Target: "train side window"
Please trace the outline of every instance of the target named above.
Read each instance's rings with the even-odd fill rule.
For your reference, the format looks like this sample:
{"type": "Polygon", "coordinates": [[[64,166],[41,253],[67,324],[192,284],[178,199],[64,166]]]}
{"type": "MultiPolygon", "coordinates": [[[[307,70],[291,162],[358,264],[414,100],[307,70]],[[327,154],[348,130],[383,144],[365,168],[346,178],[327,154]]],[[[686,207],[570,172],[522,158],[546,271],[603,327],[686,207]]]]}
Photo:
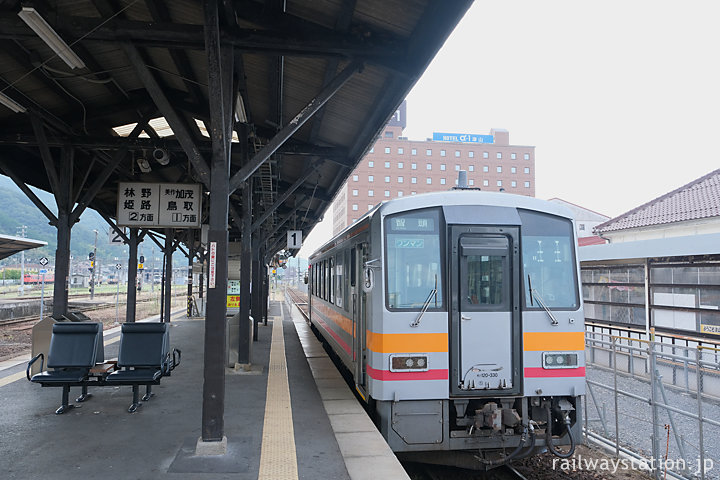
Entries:
{"type": "Polygon", "coordinates": [[[330,303],[335,303],[336,300],[334,295],[335,291],[335,276],[334,259],[332,256],[329,260],[329,299],[330,303]]]}
{"type": "Polygon", "coordinates": [[[337,257],[335,269],[335,304],[339,307],[343,307],[344,303],[344,291],[343,286],[344,270],[343,272],[344,267],[343,258],[344,252],[340,252],[337,257]]]}
{"type": "Polygon", "coordinates": [[[386,301],[389,309],[403,309],[418,310],[422,308],[427,299],[431,299],[428,308],[433,309],[443,309],[443,284],[440,225],[440,216],[439,209],[426,209],[389,216],[385,220],[386,269],[387,281],[386,301]],[[433,290],[437,290],[436,295],[430,296],[433,290]]]}
{"type": "Polygon", "coordinates": [[[356,249],[353,244],[350,251],[350,283],[351,287],[356,287],[356,249]]]}

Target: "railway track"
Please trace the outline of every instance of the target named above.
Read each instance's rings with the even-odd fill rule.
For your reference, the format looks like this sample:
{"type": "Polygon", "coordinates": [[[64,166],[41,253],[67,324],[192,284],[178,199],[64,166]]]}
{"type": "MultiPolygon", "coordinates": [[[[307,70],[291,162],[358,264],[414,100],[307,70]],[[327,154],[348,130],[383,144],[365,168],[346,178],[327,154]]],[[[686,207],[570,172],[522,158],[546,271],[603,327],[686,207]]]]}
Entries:
{"type": "MultiPolygon", "coordinates": [[[[31,329],[39,319],[39,314],[27,315],[29,316],[17,317],[10,319],[0,320],[0,328],[5,327],[11,327],[15,330],[31,329]],[[24,327],[23,324],[29,324],[24,327]]],[[[75,298],[76,302],[70,301],[68,306],[74,312],[84,313],[104,309],[111,308],[116,306],[116,302],[106,302],[89,305],[82,304],[77,302],[80,298],[75,298]]],[[[137,304],[150,302],[159,300],[156,297],[137,299],[137,304]]],[[[115,294],[96,294],[96,296],[115,296],[115,294]]],[[[119,305],[124,306],[128,302],[120,300],[119,305]]],[[[186,295],[186,293],[181,293],[172,296],[175,297],[186,295]]],[[[90,297],[81,297],[85,299],[90,297]]]]}

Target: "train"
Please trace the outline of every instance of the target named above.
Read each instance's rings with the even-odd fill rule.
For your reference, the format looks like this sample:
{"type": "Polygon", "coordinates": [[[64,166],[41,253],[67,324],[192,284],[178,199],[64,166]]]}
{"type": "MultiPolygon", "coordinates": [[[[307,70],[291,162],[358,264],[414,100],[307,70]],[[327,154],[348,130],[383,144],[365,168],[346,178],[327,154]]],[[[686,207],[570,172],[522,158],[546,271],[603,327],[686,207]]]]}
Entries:
{"type": "Polygon", "coordinates": [[[582,427],[581,403],[585,390],[584,319],[573,214],[560,205],[526,196],[458,188],[448,191],[401,197],[377,205],[310,256],[308,276],[309,322],[342,364],[349,380],[390,447],[403,460],[486,470],[547,450],[564,459],[572,455],[582,427]]]}
{"type": "MultiPolygon", "coordinates": [[[[41,284],[43,281],[43,275],[37,274],[25,274],[22,281],[26,284],[41,284]]],[[[44,281],[47,285],[54,282],[54,274],[44,274],[44,281]]]]}

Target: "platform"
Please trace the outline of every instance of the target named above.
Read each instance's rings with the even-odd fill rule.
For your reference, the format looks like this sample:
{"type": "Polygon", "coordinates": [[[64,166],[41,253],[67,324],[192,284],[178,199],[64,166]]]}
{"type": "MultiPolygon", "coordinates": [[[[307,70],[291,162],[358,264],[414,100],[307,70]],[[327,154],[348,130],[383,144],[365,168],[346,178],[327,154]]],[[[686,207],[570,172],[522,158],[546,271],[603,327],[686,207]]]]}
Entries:
{"type": "MultiPolygon", "coordinates": [[[[248,373],[226,369],[225,431],[228,451],[223,455],[196,455],[196,444],[200,436],[201,418],[204,320],[179,316],[172,317],[171,346],[182,350],[182,364],[153,391],[157,394],[134,414],[126,412],[132,396],[130,387],[102,387],[89,390],[95,396],[64,415],[54,415],[61,398],[61,388],[43,388],[25,380],[25,363],[5,364],[0,371],[0,401],[3,407],[0,417],[0,468],[4,478],[17,479],[46,478],[60,479],[101,478],[110,480],[171,478],[176,479],[333,479],[408,478],[399,463],[362,409],[297,310],[284,303],[278,295],[271,301],[268,326],[260,326],[259,340],[252,345],[252,368],[248,373]]],[[[108,360],[117,355],[119,328],[105,332],[105,355],[108,360]]],[[[80,387],[71,389],[71,399],[80,393],[80,387]]]]}

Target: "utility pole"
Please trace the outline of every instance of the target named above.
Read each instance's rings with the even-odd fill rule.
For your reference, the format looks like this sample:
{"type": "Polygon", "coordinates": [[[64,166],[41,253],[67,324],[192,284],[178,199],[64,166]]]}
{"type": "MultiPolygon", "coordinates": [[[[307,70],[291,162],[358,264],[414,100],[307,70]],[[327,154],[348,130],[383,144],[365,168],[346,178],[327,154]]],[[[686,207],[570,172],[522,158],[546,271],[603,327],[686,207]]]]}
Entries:
{"type": "MultiPolygon", "coordinates": [[[[21,253],[21,281],[20,286],[21,284],[20,294],[24,296],[24,273],[25,271],[24,266],[25,260],[24,249],[21,253]]],[[[25,239],[27,226],[23,225],[20,227],[18,227],[18,236],[25,239]]]]}
{"type": "Polygon", "coordinates": [[[98,264],[97,263],[97,259],[96,255],[97,251],[97,239],[98,231],[94,230],[95,235],[93,255],[92,264],[93,266],[91,272],[91,300],[95,299],[94,298],[95,288],[96,268],[98,264]]]}

